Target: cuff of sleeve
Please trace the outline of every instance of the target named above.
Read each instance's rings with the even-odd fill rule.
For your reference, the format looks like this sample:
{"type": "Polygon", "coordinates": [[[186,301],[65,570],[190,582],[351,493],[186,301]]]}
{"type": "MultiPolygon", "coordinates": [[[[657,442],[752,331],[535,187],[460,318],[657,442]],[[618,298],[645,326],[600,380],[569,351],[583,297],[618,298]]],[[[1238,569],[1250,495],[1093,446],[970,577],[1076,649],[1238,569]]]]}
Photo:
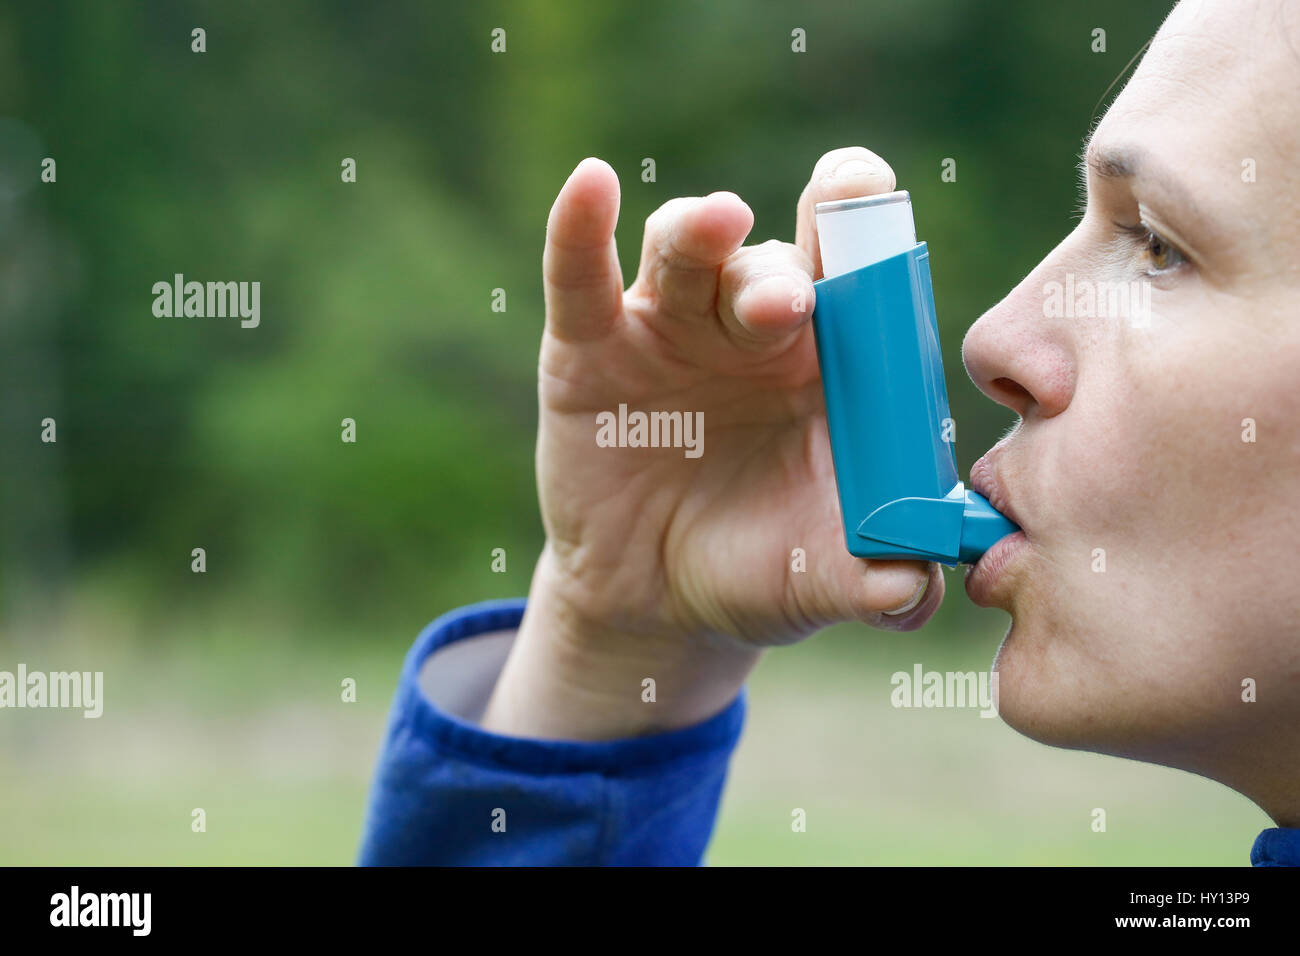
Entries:
{"type": "Polygon", "coordinates": [[[1268,828],[1259,834],[1252,848],[1251,855],[1251,864],[1256,867],[1300,867],[1300,829],[1286,828],[1268,828]]]}
{"type": "Polygon", "coordinates": [[[420,673],[430,656],[453,643],[491,632],[518,628],[527,602],[519,598],[484,602],[455,610],[436,619],[422,631],[405,659],[399,683],[394,720],[405,725],[411,735],[442,752],[478,765],[530,774],[545,774],[594,772],[612,776],[629,775],[673,761],[729,752],[735,747],[743,727],[747,697],[743,688],[731,704],[712,718],[686,728],[646,736],[605,741],[546,740],[505,736],[492,733],[435,705],[420,689],[420,673]]]}

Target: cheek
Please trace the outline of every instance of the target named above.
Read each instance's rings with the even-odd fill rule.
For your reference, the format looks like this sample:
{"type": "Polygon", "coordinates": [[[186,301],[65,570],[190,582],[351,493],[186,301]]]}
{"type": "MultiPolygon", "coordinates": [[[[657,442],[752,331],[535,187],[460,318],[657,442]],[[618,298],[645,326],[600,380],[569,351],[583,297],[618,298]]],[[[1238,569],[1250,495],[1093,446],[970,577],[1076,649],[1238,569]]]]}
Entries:
{"type": "Polygon", "coordinates": [[[1117,566],[1130,571],[1149,562],[1168,539],[1162,530],[1170,477],[1185,469],[1186,452],[1183,438],[1171,429],[1167,395],[1148,382],[1153,370],[1139,367],[1131,355],[1114,354],[1082,367],[1069,408],[1054,418],[1040,423],[1033,455],[1022,464],[1029,474],[1023,483],[1034,489],[1032,538],[1050,563],[1052,572],[1067,579],[1090,580],[1117,566]]]}
{"type": "Polygon", "coordinates": [[[1089,341],[1071,405],[1057,417],[1040,423],[1026,471],[1035,473],[1036,561],[1014,608],[1015,626],[999,658],[1007,722],[1041,739],[1071,743],[1094,741],[1123,726],[1150,735],[1210,718],[1204,710],[1234,706],[1241,676],[1300,667],[1300,642],[1279,643],[1300,617],[1300,587],[1292,571],[1300,528],[1300,335],[1264,335],[1257,327],[1225,321],[1223,311],[1172,327],[1120,332],[1107,341],[1089,341]]]}
{"type": "Polygon", "coordinates": [[[1115,440],[1132,460],[1139,480],[1128,485],[1141,505],[1135,509],[1116,499],[1116,510],[1125,516],[1130,544],[1159,565],[1178,564],[1173,577],[1196,586],[1197,604],[1207,613],[1219,602],[1226,605],[1271,563],[1291,561],[1300,538],[1300,400],[1300,336],[1278,339],[1241,315],[1224,309],[1208,316],[1190,316],[1184,327],[1160,330],[1129,351],[1124,367],[1124,408],[1117,410],[1115,440]]]}
{"type": "MultiPolygon", "coordinates": [[[[1282,339],[1219,312],[1145,330],[1118,329],[1104,340],[1091,342],[1082,357],[1076,391],[1066,412],[1040,425],[1047,500],[1038,505],[1044,516],[1040,538],[1063,572],[1082,564],[1090,570],[1104,558],[1108,570],[1122,573],[1131,603],[1154,593],[1186,592],[1203,612],[1218,599],[1230,604],[1234,586],[1243,585],[1267,562],[1290,561],[1300,536],[1300,336],[1282,339]],[[1205,588],[1205,573],[1215,573],[1215,588],[1205,588]]],[[[1156,608],[1161,620],[1177,613],[1166,606],[1156,608]]]]}

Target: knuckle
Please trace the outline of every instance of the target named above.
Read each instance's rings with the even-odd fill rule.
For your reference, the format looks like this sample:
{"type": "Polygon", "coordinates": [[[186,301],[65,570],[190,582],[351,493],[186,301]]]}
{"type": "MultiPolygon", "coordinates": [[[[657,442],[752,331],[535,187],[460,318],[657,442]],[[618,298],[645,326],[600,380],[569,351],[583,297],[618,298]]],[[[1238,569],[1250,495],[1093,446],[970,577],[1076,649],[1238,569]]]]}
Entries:
{"type": "Polygon", "coordinates": [[[675,197],[666,201],[650,214],[646,222],[647,228],[654,227],[659,228],[665,226],[678,216],[690,201],[687,197],[675,197]]]}

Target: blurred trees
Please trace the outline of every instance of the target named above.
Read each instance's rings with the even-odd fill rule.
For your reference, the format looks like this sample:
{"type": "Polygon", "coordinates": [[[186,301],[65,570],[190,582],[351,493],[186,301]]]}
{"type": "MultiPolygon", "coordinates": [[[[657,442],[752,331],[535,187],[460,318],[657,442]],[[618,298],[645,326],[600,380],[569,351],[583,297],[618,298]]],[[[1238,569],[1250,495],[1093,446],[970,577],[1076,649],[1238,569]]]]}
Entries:
{"type": "Polygon", "coordinates": [[[482,3],[105,3],[88,0],[0,8],[0,292],[0,577],[6,609],[71,588],[101,586],[141,612],[205,609],[266,617],[295,631],[327,623],[403,627],[470,599],[524,593],[541,536],[532,478],[536,351],[541,325],[540,257],[548,206],[570,170],[586,154],[607,158],[622,177],[621,258],[630,282],[645,216],[671,196],[736,190],[757,212],[753,241],[793,237],[794,204],[816,158],[828,148],[860,142],[886,157],[914,198],[919,233],[930,245],[962,470],[1014,420],[971,387],[960,366],[961,335],[1069,231],[1078,193],[1074,166],[1098,98],[1159,24],[1169,3],[945,0],[852,2],[482,3]],[[194,279],[262,282],[262,325],[246,330],[230,319],[155,319],[150,287],[179,271],[194,279]],[[40,419],[58,419],[57,446],[39,442],[40,419]],[[43,156],[57,159],[57,183],[37,181],[43,156]],[[206,548],[208,574],[191,574],[189,552],[206,548]],[[508,573],[490,573],[492,548],[507,549],[508,573]],[[207,53],[190,52],[190,30],[207,30],[207,53]],[[339,441],[344,417],[357,420],[356,444],[339,441]],[[1108,53],[1091,52],[1095,27],[1107,30],[1108,53]],[[343,158],[356,159],[357,182],[340,181],[343,158]],[[506,53],[491,52],[491,30],[506,30],[506,53]],[[791,52],[792,29],[806,31],[807,53],[791,52]],[[494,288],[507,290],[507,312],[490,310],[494,288]],[[641,181],[643,159],[655,159],[656,181],[641,181]],[[941,181],[943,160],[955,160],[956,182],[941,181]]]}

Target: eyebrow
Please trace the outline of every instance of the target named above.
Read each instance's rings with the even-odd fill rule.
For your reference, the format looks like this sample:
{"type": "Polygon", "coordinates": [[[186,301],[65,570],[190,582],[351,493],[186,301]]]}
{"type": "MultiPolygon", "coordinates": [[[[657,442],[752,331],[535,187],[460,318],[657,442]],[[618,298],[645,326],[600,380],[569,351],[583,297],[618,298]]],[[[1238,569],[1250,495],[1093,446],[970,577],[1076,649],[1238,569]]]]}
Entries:
{"type": "Polygon", "coordinates": [[[1098,145],[1090,138],[1085,144],[1079,166],[1081,185],[1086,196],[1087,174],[1090,170],[1100,180],[1129,180],[1141,177],[1143,181],[1152,184],[1163,199],[1156,207],[1165,210],[1171,219],[1185,220],[1204,229],[1212,220],[1206,217],[1192,197],[1192,193],[1181,180],[1152,160],[1150,154],[1136,146],[1122,145],[1098,145]]]}
{"type": "Polygon", "coordinates": [[[1085,143],[1080,160],[1080,174],[1086,177],[1089,168],[1096,176],[1105,179],[1127,179],[1136,175],[1142,164],[1143,155],[1138,149],[1131,147],[1121,147],[1097,146],[1094,141],[1090,140],[1085,143]]]}

